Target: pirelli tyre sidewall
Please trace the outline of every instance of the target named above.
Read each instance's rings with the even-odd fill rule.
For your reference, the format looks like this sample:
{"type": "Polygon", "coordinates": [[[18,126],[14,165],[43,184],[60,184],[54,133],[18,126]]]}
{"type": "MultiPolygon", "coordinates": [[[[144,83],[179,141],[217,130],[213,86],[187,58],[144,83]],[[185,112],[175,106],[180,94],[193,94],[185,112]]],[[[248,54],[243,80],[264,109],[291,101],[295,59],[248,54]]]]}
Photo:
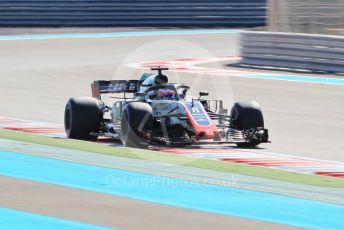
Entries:
{"type": "Polygon", "coordinates": [[[137,129],[151,131],[153,127],[154,121],[153,112],[152,108],[148,103],[140,102],[130,102],[124,107],[121,118],[121,140],[124,146],[128,147],[139,148],[144,147],[148,144],[143,140],[141,133],[137,129]]]}
{"type": "MultiPolygon", "coordinates": [[[[230,117],[231,115],[231,127],[240,131],[247,130],[254,128],[264,128],[264,120],[262,111],[258,103],[254,101],[240,101],[242,102],[237,102],[232,106],[230,117]]],[[[253,142],[241,143],[236,144],[239,146],[248,147],[252,147],[260,144],[260,142],[255,141],[251,141],[253,142]]]]}
{"type": "Polygon", "coordinates": [[[99,132],[101,122],[102,118],[102,103],[98,100],[94,98],[90,97],[77,97],[75,98],[70,98],[67,102],[65,109],[64,120],[65,131],[68,137],[69,138],[86,140],[89,139],[96,139],[96,137],[89,134],[95,132],[99,132]]]}

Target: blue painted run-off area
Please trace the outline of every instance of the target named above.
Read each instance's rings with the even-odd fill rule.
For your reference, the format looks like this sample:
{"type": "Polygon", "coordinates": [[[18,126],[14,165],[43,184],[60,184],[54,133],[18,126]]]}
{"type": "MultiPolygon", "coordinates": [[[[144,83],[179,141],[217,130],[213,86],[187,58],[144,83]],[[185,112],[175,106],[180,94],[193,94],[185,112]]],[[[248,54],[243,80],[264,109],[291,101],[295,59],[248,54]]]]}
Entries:
{"type": "Polygon", "coordinates": [[[66,220],[40,215],[19,211],[0,207],[0,229],[17,230],[24,230],[22,229],[29,230],[45,229],[54,230],[73,230],[77,229],[84,230],[106,230],[111,228],[101,227],[72,221],[66,220]]]}
{"type": "Polygon", "coordinates": [[[322,229],[341,229],[344,225],[344,206],[273,194],[240,189],[190,182],[186,181],[130,172],[126,171],[44,158],[21,154],[0,151],[0,174],[2,175],[43,182],[102,193],[126,197],[168,205],[221,214],[262,220],[303,227],[322,229]]]}
{"type": "Polygon", "coordinates": [[[197,29],[193,30],[177,30],[155,31],[144,31],[124,32],[102,33],[84,33],[62,34],[57,34],[35,35],[24,35],[4,36],[0,36],[0,41],[13,40],[17,40],[40,39],[52,39],[75,38],[101,38],[124,37],[133,37],[148,36],[171,35],[191,35],[214,34],[233,33],[237,33],[241,30],[233,29],[197,29]]]}
{"type": "Polygon", "coordinates": [[[276,80],[287,81],[291,81],[308,83],[327,84],[340,85],[344,85],[344,79],[337,78],[319,77],[306,76],[294,75],[273,74],[272,74],[263,73],[265,74],[245,74],[240,77],[242,77],[262,79],[276,80]]]}

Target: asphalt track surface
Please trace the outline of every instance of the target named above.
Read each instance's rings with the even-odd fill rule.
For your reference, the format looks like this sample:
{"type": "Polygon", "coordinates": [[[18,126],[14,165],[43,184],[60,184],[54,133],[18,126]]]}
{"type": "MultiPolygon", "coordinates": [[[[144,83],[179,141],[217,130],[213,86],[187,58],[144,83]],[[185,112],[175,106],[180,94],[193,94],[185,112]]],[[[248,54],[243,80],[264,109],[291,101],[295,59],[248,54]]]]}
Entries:
{"type": "MultiPolygon", "coordinates": [[[[96,79],[136,79],[141,72],[137,70],[117,70],[126,60],[145,61],[152,59],[164,60],[173,56],[164,55],[162,46],[175,48],[173,57],[188,58],[198,57],[192,55],[235,56],[239,54],[237,34],[201,35],[155,36],[111,38],[93,38],[41,40],[1,41],[0,46],[0,97],[1,103],[0,112],[2,116],[62,123],[65,101],[71,96],[90,96],[90,83],[96,79]],[[159,55],[142,54],[137,57],[133,57],[135,50],[142,51],[143,45],[157,42],[159,55]],[[188,43],[202,48],[202,51],[190,52],[188,43]]],[[[207,90],[219,97],[229,96],[228,105],[235,100],[255,99],[262,105],[266,121],[266,125],[270,130],[272,143],[261,146],[270,151],[331,160],[344,161],[342,150],[344,146],[342,129],[344,125],[344,93],[342,86],[243,78],[213,77],[211,83],[201,75],[196,82],[193,74],[179,74],[171,76],[170,81],[178,80],[191,85],[200,90],[207,90]]],[[[113,227],[136,228],[129,224],[137,224],[142,230],[146,225],[137,220],[133,221],[133,217],[142,217],[141,221],[151,220],[147,214],[161,215],[161,218],[155,219],[153,228],[167,222],[178,224],[177,228],[203,227],[214,228],[214,226],[225,227],[214,223],[239,228],[275,228],[273,224],[209,214],[174,208],[138,202],[118,197],[107,197],[103,205],[107,204],[107,199],[112,199],[118,206],[110,210],[114,212],[129,211],[135,205],[139,206],[139,213],[124,217],[113,227]],[[185,222],[180,222],[186,215],[185,222]]],[[[33,184],[9,178],[0,178],[9,186],[3,186],[11,191],[9,206],[36,212],[39,206],[38,199],[23,201],[13,200],[16,196],[14,192],[23,192],[21,198],[36,192],[42,187],[51,195],[40,201],[51,202],[51,196],[61,200],[68,199],[70,193],[77,194],[89,201],[91,210],[97,207],[98,203],[91,203],[93,199],[100,201],[100,194],[83,194],[79,191],[53,187],[43,184],[33,184]],[[25,186],[34,190],[25,189],[25,186]]],[[[77,204],[73,218],[75,220],[85,220],[88,216],[81,211],[86,210],[83,204],[77,204]]],[[[67,206],[49,210],[59,212],[62,218],[67,206]]],[[[100,225],[106,216],[99,215],[100,219],[93,222],[100,225]]],[[[146,50],[154,52],[151,45],[146,50]]]]}

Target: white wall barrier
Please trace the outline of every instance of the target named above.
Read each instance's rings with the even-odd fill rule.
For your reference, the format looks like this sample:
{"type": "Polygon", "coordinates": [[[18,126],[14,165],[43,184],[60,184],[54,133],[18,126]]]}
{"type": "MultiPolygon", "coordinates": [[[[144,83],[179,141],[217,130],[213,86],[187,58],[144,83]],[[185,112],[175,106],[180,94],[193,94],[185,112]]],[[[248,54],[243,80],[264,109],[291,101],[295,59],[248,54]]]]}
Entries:
{"type": "Polygon", "coordinates": [[[315,35],[311,34],[303,34],[283,33],[243,31],[241,34],[241,53],[242,59],[241,64],[260,66],[265,66],[280,67],[294,69],[303,69],[319,71],[340,72],[344,72],[344,36],[315,35]]]}

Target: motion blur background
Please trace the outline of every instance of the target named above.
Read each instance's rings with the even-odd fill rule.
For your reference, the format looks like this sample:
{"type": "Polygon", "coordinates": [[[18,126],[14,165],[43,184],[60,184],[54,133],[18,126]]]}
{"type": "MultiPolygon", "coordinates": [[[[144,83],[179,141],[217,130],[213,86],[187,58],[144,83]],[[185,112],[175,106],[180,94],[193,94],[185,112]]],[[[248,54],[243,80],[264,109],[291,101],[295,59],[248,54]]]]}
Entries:
{"type": "Polygon", "coordinates": [[[94,27],[172,27],[193,27],[197,26],[206,27],[258,27],[262,30],[281,32],[313,33],[320,34],[344,35],[344,0],[338,0],[325,1],[321,0],[216,0],[211,1],[203,0],[167,0],[163,1],[151,0],[133,0],[129,1],[117,0],[0,0],[0,26],[5,27],[94,27]]]}
{"type": "Polygon", "coordinates": [[[268,31],[303,33],[323,34],[340,35],[344,35],[344,0],[332,0],[328,1],[318,0],[304,0],[300,1],[296,0],[268,0],[269,13],[268,14],[268,31]]]}

